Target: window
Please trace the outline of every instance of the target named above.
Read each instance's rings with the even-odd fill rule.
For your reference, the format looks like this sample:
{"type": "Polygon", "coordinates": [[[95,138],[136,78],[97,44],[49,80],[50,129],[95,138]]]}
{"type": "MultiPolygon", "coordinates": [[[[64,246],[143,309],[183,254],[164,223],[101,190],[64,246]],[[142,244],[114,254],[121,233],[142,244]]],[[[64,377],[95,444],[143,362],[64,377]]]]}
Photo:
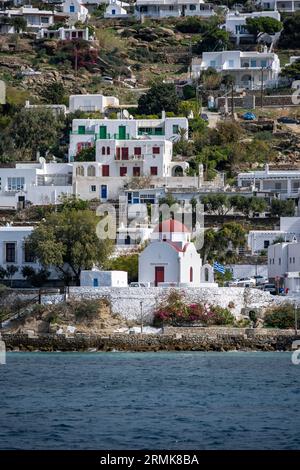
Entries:
{"type": "Polygon", "coordinates": [[[234,60],[230,59],[228,62],[229,68],[234,68],[234,60]]]}
{"type": "Polygon", "coordinates": [[[169,11],[173,11],[174,10],[174,6],[172,5],[170,6],[169,7],[169,11]]]}
{"type": "Polygon", "coordinates": [[[116,14],[116,10],[114,9],[112,9],[112,15],[115,15],[116,14]]]}
{"type": "Polygon", "coordinates": [[[210,67],[215,68],[216,68],[216,61],[215,60],[211,60],[210,63],[210,67]]]}
{"type": "Polygon", "coordinates": [[[96,185],[91,185],[90,188],[91,193],[92,192],[96,192],[96,185]]]}
{"type": "Polygon", "coordinates": [[[84,176],[84,167],[82,166],[78,166],[76,169],[76,175],[79,176],[84,176]]]}
{"type": "Polygon", "coordinates": [[[94,177],[96,176],[96,171],[94,166],[93,165],[89,165],[91,166],[88,166],[87,172],[87,176],[94,177]]]}
{"type": "Polygon", "coordinates": [[[30,248],[30,244],[27,242],[25,242],[24,247],[24,259],[25,263],[33,263],[35,261],[35,257],[34,254],[30,248]]]}
{"type": "Polygon", "coordinates": [[[179,125],[173,125],[173,134],[178,134],[179,130],[179,125]]]}
{"type": "Polygon", "coordinates": [[[189,8],[191,11],[195,11],[196,9],[196,5],[192,4],[189,6],[189,8]]]}
{"type": "Polygon", "coordinates": [[[256,67],[257,65],[256,59],[251,59],[250,63],[251,67],[256,67]]]}
{"type": "Polygon", "coordinates": [[[133,167],[133,176],[136,177],[140,177],[140,167],[133,167]]]}
{"type": "Polygon", "coordinates": [[[79,125],[78,128],[78,134],[85,134],[85,126],[83,125],[79,125]]]}
{"type": "Polygon", "coordinates": [[[75,6],[74,5],[70,5],[70,13],[74,13],[75,11],[75,6]]]}
{"type": "Polygon", "coordinates": [[[261,67],[263,67],[263,68],[267,67],[267,61],[266,60],[262,60],[261,63],[261,67]]]}
{"type": "Polygon", "coordinates": [[[190,282],[193,282],[193,269],[194,268],[190,267],[190,282]]]}
{"type": "Polygon", "coordinates": [[[124,160],[128,160],[129,154],[129,149],[127,147],[123,147],[122,149],[121,147],[121,159],[124,160]]]}
{"type": "Polygon", "coordinates": [[[109,165],[103,165],[102,168],[102,176],[105,177],[109,177],[109,165]]]}
{"type": "Polygon", "coordinates": [[[110,155],[110,147],[107,146],[106,151],[107,155],[110,155]]]}
{"type": "Polygon", "coordinates": [[[127,167],[121,167],[120,170],[120,176],[122,177],[127,175],[127,167]]]}
{"type": "Polygon", "coordinates": [[[134,155],[139,156],[141,156],[141,147],[135,147],[134,150],[134,155]]]}
{"type": "Polygon", "coordinates": [[[102,146],[102,153],[101,151],[102,155],[105,155],[106,151],[105,150],[105,146],[102,146]]]}
{"type": "Polygon", "coordinates": [[[41,23],[44,24],[49,24],[49,17],[41,17],[41,23]]]}
{"type": "Polygon", "coordinates": [[[25,185],[25,178],[23,177],[8,177],[8,191],[16,191],[23,190],[25,185]]]}
{"type": "Polygon", "coordinates": [[[279,182],[275,183],[275,190],[281,190],[281,184],[282,183],[279,182]]]}
{"type": "Polygon", "coordinates": [[[156,154],[160,154],[160,147],[154,147],[153,146],[152,151],[155,156],[156,154]]]}
{"type": "Polygon", "coordinates": [[[157,176],[158,172],[158,168],[155,166],[156,167],[152,167],[154,166],[150,167],[150,172],[151,176],[157,176]]]}
{"type": "Polygon", "coordinates": [[[6,243],[6,253],[5,260],[6,258],[6,263],[15,263],[16,261],[16,246],[15,242],[8,242],[10,243],[6,243]]]}
{"type": "Polygon", "coordinates": [[[268,240],[264,240],[264,249],[267,249],[269,247],[270,243],[270,241],[268,240]]]}
{"type": "Polygon", "coordinates": [[[278,263],[280,267],[281,264],[281,258],[279,256],[278,263]]]}
{"type": "Polygon", "coordinates": [[[295,257],[293,257],[293,264],[295,264],[295,257]]]}

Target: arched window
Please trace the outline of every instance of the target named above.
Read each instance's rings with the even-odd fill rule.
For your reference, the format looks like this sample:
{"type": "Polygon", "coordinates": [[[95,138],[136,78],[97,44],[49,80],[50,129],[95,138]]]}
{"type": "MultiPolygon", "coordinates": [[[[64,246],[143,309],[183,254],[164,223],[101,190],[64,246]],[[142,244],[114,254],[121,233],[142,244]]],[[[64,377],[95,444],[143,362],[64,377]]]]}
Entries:
{"type": "Polygon", "coordinates": [[[206,267],[204,272],[205,282],[209,282],[209,269],[206,267]]]}
{"type": "Polygon", "coordinates": [[[96,176],[96,172],[95,167],[94,165],[89,165],[87,171],[87,176],[93,177],[96,176]]]}
{"type": "Polygon", "coordinates": [[[194,268],[190,267],[190,282],[193,282],[193,269],[194,268]]]}
{"type": "Polygon", "coordinates": [[[79,176],[84,176],[84,167],[80,165],[81,166],[77,166],[76,171],[76,175],[79,176]]]}
{"type": "Polygon", "coordinates": [[[110,148],[111,147],[107,146],[106,151],[107,155],[110,155],[110,148]]]}
{"type": "Polygon", "coordinates": [[[105,146],[103,146],[102,149],[102,155],[105,155],[105,146]]]}

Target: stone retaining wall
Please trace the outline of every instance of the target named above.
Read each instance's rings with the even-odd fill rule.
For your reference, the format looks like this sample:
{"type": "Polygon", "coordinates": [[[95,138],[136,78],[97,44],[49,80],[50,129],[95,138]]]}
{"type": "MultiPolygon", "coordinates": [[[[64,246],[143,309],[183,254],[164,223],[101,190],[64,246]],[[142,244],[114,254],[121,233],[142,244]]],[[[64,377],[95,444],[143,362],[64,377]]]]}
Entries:
{"type": "MultiPolygon", "coordinates": [[[[72,287],[70,290],[70,299],[91,299],[103,297],[107,297],[111,304],[112,312],[120,315],[127,320],[139,320],[141,316],[141,308],[140,301],[144,302],[142,306],[144,318],[152,318],[153,312],[158,303],[171,289],[155,287],[149,288],[115,288],[101,287],[97,288],[77,287],[72,287]]],[[[188,301],[195,302],[208,303],[214,305],[218,305],[224,308],[230,308],[230,312],[238,318],[244,309],[256,309],[263,310],[268,307],[281,303],[287,299],[280,297],[272,296],[268,293],[257,289],[241,288],[224,288],[220,287],[202,288],[177,288],[185,294],[188,301]]]]}
{"type": "Polygon", "coordinates": [[[138,334],[115,334],[107,337],[92,335],[87,336],[79,335],[72,337],[65,337],[61,335],[41,335],[38,337],[29,337],[28,335],[12,334],[4,334],[2,337],[8,350],[33,351],[37,350],[44,351],[88,351],[92,349],[94,351],[112,351],[114,350],[123,351],[207,351],[251,350],[272,351],[284,351],[291,350],[293,341],[300,338],[300,336],[295,336],[294,331],[280,331],[276,333],[269,331],[263,334],[253,331],[251,335],[241,328],[240,334],[233,333],[229,327],[227,333],[222,333],[216,334],[216,329],[211,329],[207,328],[206,334],[183,334],[183,332],[175,334],[142,335],[138,334]]]}

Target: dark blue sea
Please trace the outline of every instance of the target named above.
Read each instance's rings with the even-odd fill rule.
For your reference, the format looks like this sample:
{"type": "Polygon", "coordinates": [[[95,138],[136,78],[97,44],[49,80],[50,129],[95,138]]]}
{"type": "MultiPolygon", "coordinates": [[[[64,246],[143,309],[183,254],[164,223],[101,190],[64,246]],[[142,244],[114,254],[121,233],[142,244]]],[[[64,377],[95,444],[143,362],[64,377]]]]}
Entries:
{"type": "Polygon", "coordinates": [[[152,353],[8,353],[6,366],[0,366],[0,449],[217,449],[300,449],[300,366],[292,365],[290,353],[245,352],[207,353],[198,352],[152,353]]]}

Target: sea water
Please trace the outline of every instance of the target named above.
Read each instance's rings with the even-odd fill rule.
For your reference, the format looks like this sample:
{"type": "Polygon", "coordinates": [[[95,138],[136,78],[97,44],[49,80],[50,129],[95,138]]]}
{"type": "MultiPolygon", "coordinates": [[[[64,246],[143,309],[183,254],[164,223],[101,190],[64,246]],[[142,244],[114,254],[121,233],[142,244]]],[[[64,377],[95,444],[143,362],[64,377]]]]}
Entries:
{"type": "Polygon", "coordinates": [[[291,353],[245,352],[182,352],[136,353],[115,352],[109,353],[7,353],[6,365],[0,365],[0,449],[211,449],[300,449],[300,367],[292,364],[291,353]]]}

